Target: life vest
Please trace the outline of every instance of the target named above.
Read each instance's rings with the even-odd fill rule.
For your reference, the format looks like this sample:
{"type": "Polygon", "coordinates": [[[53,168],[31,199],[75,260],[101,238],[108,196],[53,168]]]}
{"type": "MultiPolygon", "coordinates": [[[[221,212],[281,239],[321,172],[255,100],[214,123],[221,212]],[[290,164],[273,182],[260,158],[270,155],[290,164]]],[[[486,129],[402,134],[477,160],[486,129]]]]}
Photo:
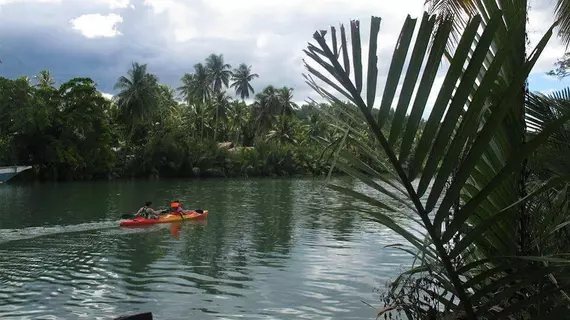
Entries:
{"type": "Polygon", "coordinates": [[[141,216],[147,218],[148,218],[148,207],[146,206],[144,206],[140,209],[142,209],[140,212],[141,216]]]}
{"type": "Polygon", "coordinates": [[[181,206],[179,202],[172,202],[170,205],[170,210],[171,212],[175,212],[179,211],[179,210],[181,206]]]}

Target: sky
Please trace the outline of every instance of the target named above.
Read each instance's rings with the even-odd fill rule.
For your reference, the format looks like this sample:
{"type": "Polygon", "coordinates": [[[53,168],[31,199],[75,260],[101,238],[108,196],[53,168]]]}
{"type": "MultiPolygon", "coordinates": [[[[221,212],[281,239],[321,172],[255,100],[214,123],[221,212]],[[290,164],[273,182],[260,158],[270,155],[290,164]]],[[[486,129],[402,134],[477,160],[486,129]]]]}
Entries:
{"type": "MultiPolygon", "coordinates": [[[[181,76],[186,72],[192,72],[194,64],[204,61],[210,53],[223,54],[226,62],[235,67],[242,62],[252,66],[252,70],[261,76],[252,83],[257,93],[267,85],[292,87],[295,91],[294,100],[301,103],[309,97],[318,97],[305,82],[303,60],[306,56],[302,51],[312,39],[313,32],[343,23],[347,26],[351,19],[359,19],[363,30],[369,29],[371,15],[382,17],[379,46],[379,86],[377,97],[382,95],[383,82],[400,29],[407,14],[420,19],[424,9],[424,0],[301,0],[45,0],[0,0],[0,76],[13,78],[25,75],[32,76],[42,69],[49,69],[58,84],[75,77],[90,77],[96,81],[99,90],[109,95],[117,93],[112,89],[118,77],[125,74],[133,62],[146,63],[149,71],[157,75],[161,82],[174,88],[179,87],[181,76]]],[[[531,90],[548,93],[569,86],[570,79],[560,80],[545,74],[566,50],[557,38],[553,36],[529,78],[531,90]]],[[[529,36],[532,48],[552,23],[554,0],[529,0],[531,5],[529,20],[529,36]]],[[[443,71],[434,83],[442,83],[443,71]]],[[[367,40],[368,34],[363,31],[362,38],[367,40]]],[[[367,44],[363,42],[363,49],[368,50],[367,44]]]]}

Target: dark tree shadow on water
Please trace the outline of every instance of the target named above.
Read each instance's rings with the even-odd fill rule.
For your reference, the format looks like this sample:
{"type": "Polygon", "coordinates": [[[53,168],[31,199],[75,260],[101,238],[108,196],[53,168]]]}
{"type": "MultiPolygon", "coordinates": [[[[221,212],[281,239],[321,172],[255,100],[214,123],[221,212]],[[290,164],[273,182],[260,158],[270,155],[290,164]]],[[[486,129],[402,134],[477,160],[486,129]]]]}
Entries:
{"type": "Polygon", "coordinates": [[[118,255],[122,260],[126,260],[130,271],[135,274],[143,274],[148,273],[152,264],[168,255],[168,249],[162,246],[163,242],[169,237],[161,230],[157,230],[150,228],[146,229],[142,229],[137,232],[121,238],[118,244],[117,249],[119,253],[118,255]]]}
{"type": "Polygon", "coordinates": [[[258,200],[255,206],[255,213],[257,218],[253,229],[255,248],[258,253],[274,253],[289,254],[291,247],[294,215],[292,201],[293,203],[292,181],[287,178],[282,180],[269,180],[264,183],[259,183],[257,186],[258,200]]]}
{"type": "MultiPolygon", "coordinates": [[[[236,277],[230,274],[234,270],[232,263],[228,257],[222,254],[224,250],[222,247],[224,243],[223,239],[216,241],[211,240],[216,238],[216,234],[219,230],[209,228],[214,223],[202,224],[191,223],[187,224],[183,224],[179,239],[183,244],[183,249],[179,254],[180,261],[191,274],[187,280],[194,282],[194,287],[209,295],[242,296],[239,294],[233,293],[224,289],[229,286],[240,289],[246,289],[246,285],[236,281],[228,282],[224,280],[236,280],[236,277]]],[[[250,281],[253,279],[245,278],[238,281],[250,281]]]]}

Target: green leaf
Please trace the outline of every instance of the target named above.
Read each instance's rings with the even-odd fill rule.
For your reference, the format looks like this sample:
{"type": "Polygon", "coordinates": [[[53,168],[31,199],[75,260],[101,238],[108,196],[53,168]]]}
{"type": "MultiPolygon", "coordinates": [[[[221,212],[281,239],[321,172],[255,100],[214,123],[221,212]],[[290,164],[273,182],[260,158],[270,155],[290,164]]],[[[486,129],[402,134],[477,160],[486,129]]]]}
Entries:
{"type": "MultiPolygon", "coordinates": [[[[455,258],[468,246],[472,244],[475,240],[480,238],[490,227],[499,221],[509,216],[510,210],[517,207],[521,203],[533,198],[547,190],[566,181],[562,178],[552,178],[541,186],[523,198],[503,209],[499,212],[495,214],[490,218],[483,221],[465,235],[455,247],[450,254],[450,258],[455,258]]],[[[453,235],[453,229],[449,229],[452,231],[446,231],[443,237],[444,241],[449,241],[453,235]]]]}
{"type": "Polygon", "coordinates": [[[370,35],[369,46],[368,69],[367,76],[367,104],[370,109],[372,109],[374,104],[376,92],[378,73],[378,69],[377,65],[378,61],[377,52],[377,46],[379,30],[380,28],[381,18],[372,16],[371,21],[370,35]]]}
{"type": "MultiPolygon", "coordinates": [[[[448,151],[443,160],[442,163],[447,165],[441,167],[436,179],[434,186],[438,185],[442,187],[458,164],[460,160],[460,153],[464,150],[465,144],[472,133],[476,132],[477,126],[480,122],[479,116],[482,112],[491,89],[499,73],[507,55],[511,53],[512,47],[510,42],[500,47],[498,52],[481,81],[481,84],[475,93],[472,101],[469,105],[469,107],[462,120],[459,129],[450,146],[448,151]]],[[[439,228],[444,220],[445,214],[440,214],[435,216],[434,225],[439,228]]]]}
{"type": "MultiPolygon", "coordinates": [[[[417,37],[414,46],[407,71],[403,81],[402,88],[391,125],[389,137],[388,141],[392,144],[395,144],[404,125],[405,116],[412,98],[421,67],[424,59],[435,22],[435,17],[429,17],[427,13],[424,12],[417,37]]],[[[438,72],[436,69],[434,73],[438,72]]]]}
{"type": "Polygon", "coordinates": [[[336,185],[329,184],[328,187],[332,189],[343,193],[358,199],[367,203],[373,206],[381,208],[390,212],[398,212],[398,210],[375,199],[371,197],[367,196],[363,194],[347,188],[338,186],[336,185]]]}
{"type": "Polygon", "coordinates": [[[332,40],[333,52],[334,56],[338,58],[339,54],[337,47],[337,43],[336,30],[332,25],[331,28],[331,36],[332,40]]]}
{"type": "Polygon", "coordinates": [[[350,75],[350,64],[348,56],[348,49],[346,37],[345,27],[341,24],[340,28],[341,32],[341,43],[343,56],[344,64],[344,70],[348,78],[350,75]]]}
{"type": "MultiPolygon", "coordinates": [[[[374,212],[374,218],[378,219],[381,223],[403,237],[418,249],[422,249],[423,247],[420,240],[415,236],[403,228],[393,221],[393,219],[384,214],[380,212],[374,212]]],[[[331,184],[328,184],[327,187],[339,192],[360,200],[372,205],[383,209],[388,211],[397,212],[397,210],[386,205],[377,200],[347,188],[331,184]]]]}
{"type": "MultiPolygon", "coordinates": [[[[437,97],[419,142],[409,169],[409,175],[410,179],[415,179],[420,172],[424,162],[440,124],[443,115],[447,107],[450,98],[455,88],[455,85],[461,74],[462,68],[466,61],[469,49],[472,45],[476,32],[480,25],[481,20],[480,16],[474,16],[465,30],[462,36],[454,55],[449,68],[437,97]]],[[[424,171],[424,175],[433,176],[434,172],[424,171]]],[[[423,195],[423,192],[418,192],[419,196],[423,195]]]]}
{"type": "MultiPolygon", "coordinates": [[[[524,144],[517,154],[512,155],[506,164],[499,172],[479,193],[463,206],[445,232],[442,238],[445,241],[450,239],[458,230],[482,202],[506,179],[515,171],[523,160],[527,158],[555,132],[561,128],[570,118],[570,111],[568,114],[554,122],[531,140],[524,144]]],[[[561,182],[559,179],[551,180],[551,186],[561,182]]]]}
{"type": "MultiPolygon", "coordinates": [[[[351,176],[356,178],[371,187],[377,191],[386,195],[411,210],[415,210],[416,209],[407,202],[393,193],[389,191],[365,175],[343,163],[344,162],[338,162],[337,165],[341,170],[345,172],[351,176]]],[[[353,161],[349,162],[354,165],[353,161]]]]}
{"type": "MultiPolygon", "coordinates": [[[[447,212],[459,194],[463,185],[468,178],[477,161],[481,156],[488,146],[488,144],[494,134],[501,124],[504,117],[510,106],[516,105],[514,102],[518,95],[529,73],[546,45],[552,34],[553,25],[539,43],[535,49],[528,62],[524,64],[523,68],[511,83],[509,87],[506,91],[502,99],[492,112],[492,113],[475,140],[466,158],[462,163],[453,182],[452,182],[439,207],[438,211],[447,212]]],[[[432,206],[436,203],[432,198],[432,206]]]]}
{"type": "MultiPolygon", "coordinates": [[[[488,51],[496,31],[502,19],[502,12],[498,11],[493,17],[484,31],[466,70],[457,89],[452,99],[443,122],[434,143],[433,149],[429,156],[425,169],[418,186],[418,193],[423,194],[432,179],[432,175],[435,171],[440,160],[444,155],[453,132],[457,127],[457,121],[472,90],[479,71],[488,51]]],[[[431,211],[439,197],[448,178],[440,175],[432,185],[426,205],[426,210],[431,211]]],[[[442,162],[442,172],[448,172],[446,169],[452,170],[453,168],[442,162]]]]}
{"type": "Polygon", "coordinates": [[[388,74],[386,83],[378,113],[378,123],[380,128],[382,127],[386,120],[389,113],[401,74],[412,37],[417,19],[413,19],[408,15],[405,21],[400,34],[398,42],[393,54],[392,60],[388,74]]]}
{"type": "Polygon", "coordinates": [[[362,59],[360,36],[360,30],[359,21],[355,20],[351,20],[351,35],[352,43],[353,63],[354,67],[355,77],[356,91],[360,94],[362,90],[363,80],[362,81],[363,76],[362,59]]]}
{"type": "Polygon", "coordinates": [[[400,153],[399,157],[400,161],[405,161],[410,154],[413,142],[417,132],[418,127],[433,85],[443,53],[451,31],[451,21],[444,21],[439,27],[433,42],[417,93],[409,118],[406,124],[406,130],[400,148],[400,153]]]}

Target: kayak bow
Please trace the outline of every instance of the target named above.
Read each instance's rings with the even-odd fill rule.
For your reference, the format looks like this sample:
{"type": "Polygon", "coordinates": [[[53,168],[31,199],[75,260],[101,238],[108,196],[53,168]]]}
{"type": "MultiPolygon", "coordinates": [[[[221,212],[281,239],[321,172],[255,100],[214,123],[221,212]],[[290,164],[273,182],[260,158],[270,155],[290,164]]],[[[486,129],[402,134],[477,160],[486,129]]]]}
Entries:
{"type": "Polygon", "coordinates": [[[168,223],[181,221],[192,220],[202,220],[207,218],[208,211],[204,209],[203,213],[198,213],[194,211],[183,214],[182,216],[178,214],[170,214],[162,215],[157,219],[149,219],[142,217],[138,217],[134,219],[124,220],[120,222],[120,227],[126,227],[141,226],[152,225],[162,223],[168,223]]]}

